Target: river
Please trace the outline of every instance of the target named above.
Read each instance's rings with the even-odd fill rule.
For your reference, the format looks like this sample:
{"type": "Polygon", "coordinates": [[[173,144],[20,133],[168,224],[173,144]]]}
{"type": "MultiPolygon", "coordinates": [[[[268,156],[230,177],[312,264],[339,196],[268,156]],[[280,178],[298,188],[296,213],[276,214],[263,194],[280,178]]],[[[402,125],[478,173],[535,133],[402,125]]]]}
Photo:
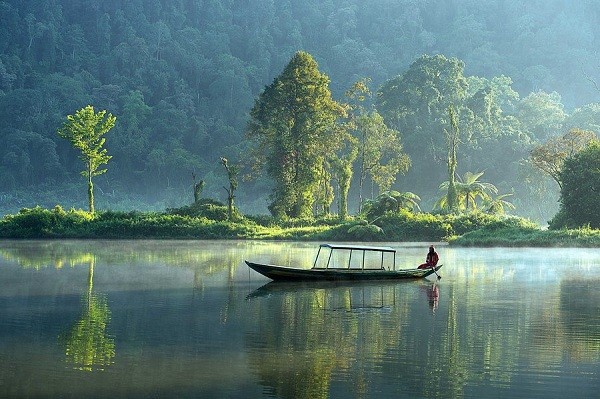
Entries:
{"type": "MultiPolygon", "coordinates": [[[[364,284],[275,284],[245,267],[243,259],[309,268],[318,246],[314,243],[231,241],[13,241],[0,241],[0,398],[162,397],[227,398],[393,398],[403,397],[478,398],[500,397],[529,398],[599,397],[600,384],[600,249],[454,248],[439,244],[442,279],[364,284]]],[[[413,267],[424,260],[429,243],[386,243],[398,250],[397,267],[413,267]]]]}

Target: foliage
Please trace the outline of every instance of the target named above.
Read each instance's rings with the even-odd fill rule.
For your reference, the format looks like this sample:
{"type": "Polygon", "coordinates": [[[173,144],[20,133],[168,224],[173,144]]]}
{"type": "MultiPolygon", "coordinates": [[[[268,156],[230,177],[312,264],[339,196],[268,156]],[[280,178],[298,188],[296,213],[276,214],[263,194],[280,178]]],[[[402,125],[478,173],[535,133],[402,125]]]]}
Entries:
{"type": "MultiPolygon", "coordinates": [[[[429,171],[444,158],[444,128],[448,125],[449,107],[462,106],[467,92],[468,83],[464,75],[464,62],[456,58],[447,58],[442,55],[429,56],[423,55],[414,61],[406,72],[385,82],[378,91],[377,108],[390,126],[404,133],[404,149],[409,154],[419,154],[419,158],[413,157],[413,173],[422,174],[426,170],[429,177],[433,174],[429,171]]],[[[460,109],[455,109],[455,117],[460,113],[460,109]]]]}
{"type": "Polygon", "coordinates": [[[536,141],[544,141],[555,135],[555,132],[559,130],[566,117],[560,95],[556,92],[548,93],[541,91],[531,93],[519,103],[517,113],[518,119],[527,126],[530,134],[536,141]]]}
{"type": "Polygon", "coordinates": [[[600,228],[600,197],[599,193],[600,181],[600,141],[592,141],[584,150],[565,160],[559,176],[562,182],[561,195],[560,201],[561,205],[559,212],[550,223],[550,227],[555,229],[565,227],[578,227],[587,226],[596,229],[600,228]]]}
{"type": "Polygon", "coordinates": [[[75,149],[79,150],[80,154],[79,158],[84,163],[84,170],[80,173],[87,179],[88,187],[88,193],[89,211],[94,213],[94,199],[92,178],[106,172],[106,169],[99,169],[100,165],[107,164],[112,157],[107,154],[107,150],[103,147],[106,139],[102,136],[115,126],[116,118],[110,114],[106,115],[106,110],[95,112],[91,104],[77,111],[74,115],[68,115],[67,120],[58,131],[58,135],[62,138],[67,139],[75,149]]]}
{"type": "Polygon", "coordinates": [[[342,112],[341,106],[333,100],[328,86],[329,78],[318,70],[317,64],[309,53],[297,51],[281,74],[258,97],[250,113],[251,117],[248,128],[248,136],[256,141],[261,154],[257,159],[264,159],[267,173],[274,181],[275,187],[271,196],[272,202],[269,207],[273,215],[278,216],[302,217],[310,215],[323,164],[329,148],[328,133],[334,132],[332,127],[336,119],[342,112]]]}
{"type": "Polygon", "coordinates": [[[365,241],[380,241],[384,235],[383,229],[377,225],[364,223],[359,223],[354,225],[347,230],[347,238],[352,240],[365,241]]]}

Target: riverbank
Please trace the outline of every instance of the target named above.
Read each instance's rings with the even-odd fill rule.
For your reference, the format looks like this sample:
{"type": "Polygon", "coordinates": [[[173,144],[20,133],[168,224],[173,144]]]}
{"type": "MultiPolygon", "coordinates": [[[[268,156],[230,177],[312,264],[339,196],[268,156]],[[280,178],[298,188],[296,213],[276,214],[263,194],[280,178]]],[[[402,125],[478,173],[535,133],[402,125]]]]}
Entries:
{"type": "Polygon", "coordinates": [[[395,242],[432,242],[445,241],[454,246],[470,246],[547,247],[551,246],[576,247],[600,247],[600,230],[585,229],[569,230],[544,230],[527,219],[515,217],[502,217],[477,213],[462,215],[448,215],[420,213],[414,214],[407,211],[384,215],[371,222],[357,218],[343,221],[334,217],[311,219],[277,220],[267,216],[247,216],[237,215],[234,221],[226,221],[226,212],[216,206],[204,210],[202,215],[189,214],[178,209],[161,212],[118,212],[106,211],[93,214],[80,210],[65,211],[59,205],[50,210],[39,207],[25,208],[13,215],[7,215],[0,220],[0,238],[33,239],[241,239],[268,240],[395,242]]]}

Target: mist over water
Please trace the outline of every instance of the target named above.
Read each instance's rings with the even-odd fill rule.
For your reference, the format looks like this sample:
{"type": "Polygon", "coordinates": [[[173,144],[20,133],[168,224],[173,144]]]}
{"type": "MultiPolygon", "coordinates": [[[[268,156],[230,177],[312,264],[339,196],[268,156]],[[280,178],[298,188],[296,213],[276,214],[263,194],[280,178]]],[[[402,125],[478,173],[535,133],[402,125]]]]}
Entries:
{"type": "MultiPolygon", "coordinates": [[[[359,284],[275,284],[251,271],[242,262],[246,259],[310,268],[318,245],[312,243],[224,241],[210,242],[184,241],[2,241],[0,247],[0,397],[274,397],[278,398],[351,397],[593,397],[600,387],[600,298],[597,287],[600,282],[600,249],[467,249],[438,246],[442,264],[441,280],[359,284]]],[[[424,259],[428,244],[390,244],[398,250],[398,267],[413,267],[424,259]]]]}

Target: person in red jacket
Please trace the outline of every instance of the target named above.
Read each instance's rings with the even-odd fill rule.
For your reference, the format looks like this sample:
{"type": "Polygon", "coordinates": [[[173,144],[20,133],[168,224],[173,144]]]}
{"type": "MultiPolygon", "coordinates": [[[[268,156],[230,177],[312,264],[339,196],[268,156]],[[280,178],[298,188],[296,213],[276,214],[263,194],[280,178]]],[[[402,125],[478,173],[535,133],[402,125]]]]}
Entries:
{"type": "Polygon", "coordinates": [[[436,253],[433,245],[429,246],[429,251],[426,258],[426,262],[425,263],[418,266],[419,269],[431,268],[437,265],[439,258],[438,254],[436,253]]]}

